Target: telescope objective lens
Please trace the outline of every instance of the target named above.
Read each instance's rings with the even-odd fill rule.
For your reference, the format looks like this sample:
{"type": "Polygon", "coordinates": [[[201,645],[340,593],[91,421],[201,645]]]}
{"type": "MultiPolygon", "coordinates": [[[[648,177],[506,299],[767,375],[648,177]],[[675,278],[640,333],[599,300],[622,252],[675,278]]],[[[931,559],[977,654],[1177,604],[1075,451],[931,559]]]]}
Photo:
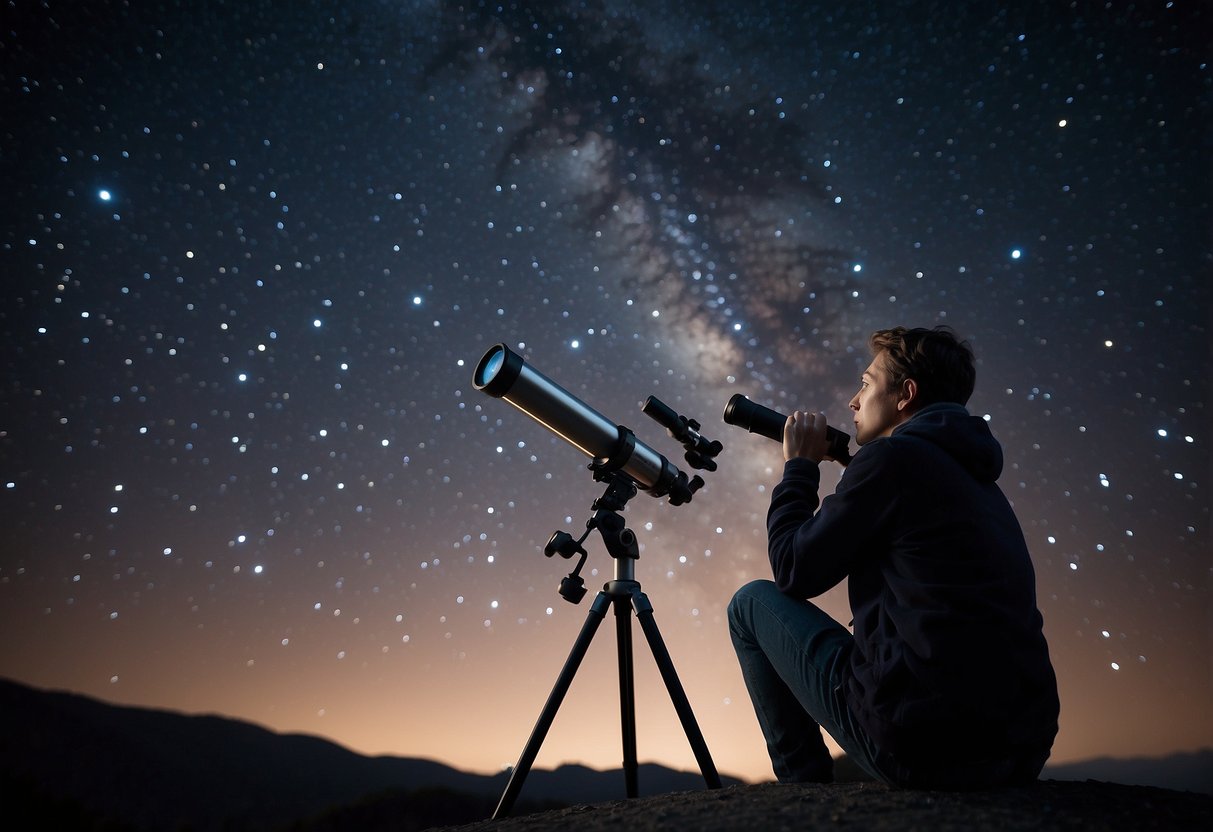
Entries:
{"type": "Polygon", "coordinates": [[[498,347],[491,349],[477,369],[474,384],[478,387],[483,387],[488,385],[500,370],[504,362],[504,351],[498,347]]]}

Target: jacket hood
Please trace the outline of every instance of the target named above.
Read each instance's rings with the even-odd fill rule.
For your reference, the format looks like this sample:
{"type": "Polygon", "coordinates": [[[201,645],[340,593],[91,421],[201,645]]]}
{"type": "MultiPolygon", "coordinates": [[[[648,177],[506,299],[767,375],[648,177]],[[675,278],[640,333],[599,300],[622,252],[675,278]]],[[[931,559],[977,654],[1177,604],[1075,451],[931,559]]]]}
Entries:
{"type": "Polygon", "coordinates": [[[927,406],[893,431],[893,436],[915,437],[931,442],[945,451],[981,482],[995,482],[1000,475],[1003,467],[1003,455],[1001,446],[991,433],[985,420],[969,414],[963,406],[953,403],[938,403],[927,406]]]}

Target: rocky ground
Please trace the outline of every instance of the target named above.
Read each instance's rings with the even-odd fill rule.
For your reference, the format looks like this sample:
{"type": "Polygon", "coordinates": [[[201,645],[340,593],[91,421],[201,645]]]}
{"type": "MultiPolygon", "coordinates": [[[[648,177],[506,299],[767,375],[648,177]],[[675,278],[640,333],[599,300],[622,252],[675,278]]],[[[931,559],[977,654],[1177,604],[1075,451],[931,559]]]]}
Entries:
{"type": "Polygon", "coordinates": [[[631,832],[710,832],[845,829],[885,832],[1026,832],[1030,830],[1069,830],[1085,832],[1137,830],[1213,830],[1213,795],[1097,782],[1041,781],[1029,787],[979,792],[939,792],[898,790],[870,782],[827,785],[742,785],[711,791],[678,792],[655,797],[600,803],[445,828],[442,832],[617,832],[623,828],[631,832]]]}

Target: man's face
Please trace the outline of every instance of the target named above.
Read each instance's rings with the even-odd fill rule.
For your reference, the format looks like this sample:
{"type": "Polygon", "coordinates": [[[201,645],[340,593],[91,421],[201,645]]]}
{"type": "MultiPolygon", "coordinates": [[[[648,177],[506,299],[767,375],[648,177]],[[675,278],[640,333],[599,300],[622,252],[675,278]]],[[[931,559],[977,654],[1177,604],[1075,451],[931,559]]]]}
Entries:
{"type": "Polygon", "coordinates": [[[857,444],[861,446],[874,439],[891,435],[893,429],[908,418],[907,401],[903,399],[900,390],[892,388],[890,375],[885,367],[884,352],[878,354],[863,373],[860,388],[849,404],[854,413],[857,444]]]}

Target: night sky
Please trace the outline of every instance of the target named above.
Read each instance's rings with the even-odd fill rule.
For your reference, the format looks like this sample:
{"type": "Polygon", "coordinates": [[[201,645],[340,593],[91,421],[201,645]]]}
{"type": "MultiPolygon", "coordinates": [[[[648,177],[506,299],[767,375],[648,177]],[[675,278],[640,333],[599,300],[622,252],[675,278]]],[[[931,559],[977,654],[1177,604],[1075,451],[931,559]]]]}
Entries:
{"type": "MultiPolygon", "coordinates": [[[[0,676],[122,703],[243,718],[280,731],[319,734],[363,753],[429,757],[484,773],[514,763],[588,611],[555,592],[573,563],[541,554],[554,529],[580,533],[601,490],[576,448],[470,383],[476,360],[498,341],[693,475],[678,444],[638,409],[651,393],[724,443],[718,469],[688,505],[637,495],[624,514],[643,545],[637,571],[719,770],[748,779],[770,778],[769,760],[728,639],[724,606],[741,583],[766,576],[765,508],[783,465],[779,445],[721,423],[723,405],[737,391],[781,410],[817,408],[844,429],[873,328],[947,324],[971,342],[980,362],[971,410],[987,418],[1006,455],[1001,481],[1027,536],[1063,707],[1053,761],[1152,755],[1213,746],[1213,612],[1210,529],[1210,18],[1201,2],[964,4],[716,2],[453,4],[414,2],[17,3],[5,4],[0,35],[3,386],[0,390],[0,676]]],[[[601,629],[535,765],[621,763],[614,626],[601,629]]],[[[639,759],[695,770],[694,760],[639,629],[635,627],[639,759]]],[[[611,575],[612,561],[595,535],[585,573],[591,593],[611,575]]],[[[845,585],[824,596],[826,609],[847,623],[845,585]]]]}

